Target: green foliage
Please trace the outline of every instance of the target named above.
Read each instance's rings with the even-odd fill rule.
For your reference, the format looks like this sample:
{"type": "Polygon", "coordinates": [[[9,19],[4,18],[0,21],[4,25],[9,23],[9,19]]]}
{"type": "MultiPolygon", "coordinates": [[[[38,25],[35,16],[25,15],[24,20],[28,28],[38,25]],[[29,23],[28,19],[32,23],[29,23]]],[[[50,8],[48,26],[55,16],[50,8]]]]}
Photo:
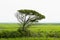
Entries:
{"type": "Polygon", "coordinates": [[[53,24],[53,25],[52,24],[35,24],[35,25],[33,25],[29,28],[29,30],[26,30],[26,32],[21,30],[20,32],[15,29],[18,28],[20,26],[16,27],[17,26],[17,24],[15,24],[15,27],[13,26],[13,24],[9,24],[8,26],[7,24],[4,25],[4,24],[0,24],[0,28],[2,28],[2,30],[5,30],[3,32],[0,30],[0,38],[16,38],[16,37],[21,37],[22,38],[22,37],[30,37],[33,38],[33,37],[38,37],[38,38],[41,38],[41,37],[44,38],[45,37],[45,38],[60,38],[60,24],[58,25],[57,24],[53,24]],[[11,30],[13,28],[14,30],[11,30]],[[12,25],[10,26],[10,25],[12,25]],[[6,27],[6,28],[5,27],[6,27]],[[10,29],[10,30],[9,29],[10,29]],[[21,32],[21,33],[20,32],[21,32]],[[27,34],[26,34],[27,33],[27,34]],[[29,34],[30,33],[30,34],[29,34]]]}
{"type": "Polygon", "coordinates": [[[50,37],[60,38],[60,31],[49,31],[51,32],[47,33],[47,35],[45,36],[50,37]]]}
{"type": "Polygon", "coordinates": [[[19,32],[15,31],[10,32],[8,31],[4,31],[0,33],[0,38],[10,38],[21,37],[21,34],[19,32]]]}
{"type": "Polygon", "coordinates": [[[34,37],[23,37],[21,38],[1,38],[0,40],[60,40],[60,38],[46,38],[34,37]]]}
{"type": "Polygon", "coordinates": [[[16,30],[21,34],[21,37],[30,37],[31,36],[31,32],[27,29],[23,30],[21,29],[16,30]]]}
{"type": "Polygon", "coordinates": [[[40,20],[45,18],[45,16],[38,12],[34,10],[22,9],[23,10],[18,10],[19,13],[27,15],[35,15],[37,20],[39,19],[40,20]]]}

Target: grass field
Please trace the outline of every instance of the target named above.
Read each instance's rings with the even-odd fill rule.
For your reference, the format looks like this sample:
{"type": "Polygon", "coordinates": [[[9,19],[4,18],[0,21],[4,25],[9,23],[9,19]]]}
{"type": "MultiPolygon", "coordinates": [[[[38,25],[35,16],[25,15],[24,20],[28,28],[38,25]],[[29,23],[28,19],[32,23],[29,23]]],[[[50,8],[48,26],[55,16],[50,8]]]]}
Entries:
{"type": "MultiPolygon", "coordinates": [[[[60,24],[38,24],[30,26],[29,30],[36,33],[40,31],[47,32],[54,31],[52,32],[56,31],[60,31],[60,24]]],[[[22,38],[1,38],[0,40],[60,40],[60,38],[49,38],[43,37],[44,38],[37,37],[39,38],[35,37],[25,37],[27,38],[24,37],[22,38]]],[[[16,31],[18,29],[19,25],[17,24],[12,24],[14,23],[10,24],[8,23],[4,24],[6,23],[1,23],[0,26],[0,32],[5,31],[16,31]]]]}
{"type": "Polygon", "coordinates": [[[36,38],[28,37],[30,38],[26,37],[28,38],[23,37],[25,38],[1,38],[0,40],[60,40],[60,38],[36,38]]]}

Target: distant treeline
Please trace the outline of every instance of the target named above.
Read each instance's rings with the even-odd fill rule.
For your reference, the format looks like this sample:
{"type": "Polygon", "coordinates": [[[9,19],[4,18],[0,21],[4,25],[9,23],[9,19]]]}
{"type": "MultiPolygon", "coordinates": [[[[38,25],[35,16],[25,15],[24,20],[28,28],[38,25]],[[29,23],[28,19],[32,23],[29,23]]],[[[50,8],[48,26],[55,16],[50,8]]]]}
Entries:
{"type": "Polygon", "coordinates": [[[36,24],[39,25],[60,25],[60,23],[32,23],[36,25],[36,24]]]}
{"type": "MultiPolygon", "coordinates": [[[[47,24],[52,25],[60,25],[60,23],[32,23],[35,25],[49,25],[47,24]]],[[[19,23],[0,23],[1,24],[21,24],[19,23]]]]}

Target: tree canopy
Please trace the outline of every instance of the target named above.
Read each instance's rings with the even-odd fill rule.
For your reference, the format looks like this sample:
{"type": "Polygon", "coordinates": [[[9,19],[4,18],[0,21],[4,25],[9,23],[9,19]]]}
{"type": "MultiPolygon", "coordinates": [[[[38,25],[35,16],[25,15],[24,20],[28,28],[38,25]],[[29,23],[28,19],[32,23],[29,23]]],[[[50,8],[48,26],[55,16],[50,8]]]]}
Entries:
{"type": "Polygon", "coordinates": [[[38,12],[34,10],[29,10],[26,9],[22,10],[18,10],[19,13],[27,15],[34,15],[38,18],[35,18],[38,20],[46,18],[45,17],[45,16],[38,12]]]}

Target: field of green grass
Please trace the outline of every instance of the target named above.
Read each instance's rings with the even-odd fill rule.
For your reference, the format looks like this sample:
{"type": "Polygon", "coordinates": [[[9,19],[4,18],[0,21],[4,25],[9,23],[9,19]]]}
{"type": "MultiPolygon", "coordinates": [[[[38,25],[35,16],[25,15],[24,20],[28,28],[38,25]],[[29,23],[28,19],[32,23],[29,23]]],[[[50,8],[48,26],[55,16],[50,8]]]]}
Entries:
{"type": "Polygon", "coordinates": [[[0,40],[60,40],[60,38],[38,38],[26,37],[27,38],[24,37],[22,38],[1,38],[0,40]]]}
{"type": "MultiPolygon", "coordinates": [[[[46,32],[53,31],[60,31],[60,24],[39,24],[35,25],[30,26],[29,30],[30,28],[30,30],[35,32],[42,31],[48,31],[46,32]]],[[[17,24],[12,24],[14,23],[10,24],[9,23],[3,24],[4,23],[0,24],[0,30],[3,31],[16,31],[20,26],[17,24]]]]}
{"type": "MultiPolygon", "coordinates": [[[[60,24],[34,24],[30,26],[29,30],[32,32],[36,33],[41,31],[45,32],[49,32],[54,31],[52,32],[56,31],[60,31],[60,24]]],[[[15,24],[11,23],[12,24],[8,23],[0,23],[0,32],[5,31],[16,31],[19,27],[19,25],[14,23],[15,24]]],[[[0,40],[60,40],[60,38],[50,38],[42,37],[44,38],[38,37],[39,38],[35,37],[25,37],[27,38],[24,37],[22,38],[1,38],[0,40]]]]}

